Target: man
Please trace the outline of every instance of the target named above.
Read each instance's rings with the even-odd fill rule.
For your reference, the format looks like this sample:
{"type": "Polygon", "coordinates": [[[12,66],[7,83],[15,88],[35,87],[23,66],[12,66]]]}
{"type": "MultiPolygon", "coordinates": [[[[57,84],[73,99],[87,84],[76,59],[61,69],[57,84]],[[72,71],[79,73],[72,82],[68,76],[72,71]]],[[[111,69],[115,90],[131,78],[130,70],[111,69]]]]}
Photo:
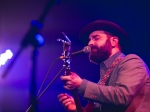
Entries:
{"type": "MultiPolygon", "coordinates": [[[[92,62],[100,65],[100,80],[97,84],[92,82],[85,79],[81,79],[76,73],[71,72],[69,76],[61,76],[61,80],[66,81],[66,85],[63,87],[69,90],[77,89],[80,95],[85,99],[89,101],[88,105],[82,110],[85,112],[150,112],[150,78],[149,71],[146,65],[141,58],[134,54],[130,54],[126,56],[121,52],[126,50],[129,44],[129,40],[128,36],[123,29],[114,23],[104,20],[98,20],[91,23],[84,27],[80,34],[80,38],[82,42],[88,44],[91,48],[91,52],[89,55],[89,60],[92,62]]],[[[76,106],[72,97],[65,93],[58,95],[59,100],[65,108],[67,110],[71,112],[76,110],[76,106]]],[[[91,75],[96,75],[95,73],[91,75]]]]}

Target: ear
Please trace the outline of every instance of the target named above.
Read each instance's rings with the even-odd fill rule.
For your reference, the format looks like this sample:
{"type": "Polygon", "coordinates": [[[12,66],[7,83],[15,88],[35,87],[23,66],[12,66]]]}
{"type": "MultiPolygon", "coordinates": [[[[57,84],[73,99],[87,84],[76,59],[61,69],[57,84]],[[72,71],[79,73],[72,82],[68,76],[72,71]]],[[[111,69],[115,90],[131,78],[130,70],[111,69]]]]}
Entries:
{"type": "Polygon", "coordinates": [[[114,36],[113,35],[110,39],[111,44],[113,48],[117,46],[118,46],[119,39],[117,38],[119,37],[114,36]]]}

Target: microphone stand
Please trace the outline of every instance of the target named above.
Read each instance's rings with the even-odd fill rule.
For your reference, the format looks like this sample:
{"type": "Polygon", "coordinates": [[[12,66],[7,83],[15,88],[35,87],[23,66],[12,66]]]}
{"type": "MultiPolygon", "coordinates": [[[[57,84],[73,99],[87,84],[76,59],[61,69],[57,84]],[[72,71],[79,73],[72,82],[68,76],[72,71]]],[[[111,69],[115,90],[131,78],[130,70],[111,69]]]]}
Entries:
{"type": "Polygon", "coordinates": [[[38,108],[37,110],[37,101],[35,100],[36,98],[36,92],[37,88],[35,87],[37,87],[36,82],[36,70],[37,66],[36,68],[37,62],[36,64],[37,60],[36,62],[37,56],[37,51],[38,53],[37,47],[34,47],[33,51],[32,52],[32,63],[33,61],[32,66],[32,73],[31,78],[30,91],[31,91],[30,96],[31,94],[30,98],[30,102],[32,105],[31,111],[33,112],[37,112],[38,108]]]}
{"type": "Polygon", "coordinates": [[[9,65],[8,66],[2,75],[2,78],[5,78],[8,73],[13,66],[17,59],[21,53],[28,45],[32,45],[33,46],[32,59],[32,67],[31,76],[30,93],[31,97],[30,99],[30,103],[33,105],[32,108],[31,107],[29,111],[32,112],[37,112],[37,101],[35,100],[36,98],[36,64],[37,52],[37,48],[41,46],[40,44],[39,46],[38,40],[35,39],[35,37],[39,30],[40,29],[42,28],[42,23],[44,20],[50,9],[54,5],[56,1],[54,0],[47,0],[47,2],[44,10],[40,16],[38,20],[39,21],[31,21],[34,22],[30,24],[32,24],[32,26],[26,34],[23,40],[22,40],[20,49],[19,49],[9,65]]]}

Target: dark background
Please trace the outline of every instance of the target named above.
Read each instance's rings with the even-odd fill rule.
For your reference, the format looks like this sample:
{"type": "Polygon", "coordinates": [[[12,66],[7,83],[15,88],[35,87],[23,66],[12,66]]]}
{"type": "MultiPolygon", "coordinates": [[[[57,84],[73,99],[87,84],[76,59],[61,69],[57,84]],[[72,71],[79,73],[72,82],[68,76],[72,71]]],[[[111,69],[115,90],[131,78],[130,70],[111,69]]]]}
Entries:
{"type": "MultiPolygon", "coordinates": [[[[138,55],[145,61],[148,66],[150,66],[150,49],[149,45],[150,31],[150,3],[146,0],[107,0],[56,0],[55,3],[50,10],[48,10],[43,22],[43,27],[40,31],[41,35],[43,35],[45,42],[44,46],[43,46],[38,49],[36,82],[37,82],[37,89],[39,89],[51,63],[59,56],[62,54],[62,43],[55,41],[59,38],[65,39],[61,32],[65,32],[72,42],[72,51],[76,51],[82,49],[84,46],[80,42],[78,36],[81,29],[87,24],[92,21],[100,19],[104,19],[112,21],[116,23],[120,26],[127,32],[130,37],[132,45],[128,52],[126,54],[130,53],[134,53],[138,55]]],[[[31,27],[30,22],[33,20],[38,20],[45,9],[46,8],[47,0],[0,0],[0,53],[2,53],[7,49],[11,49],[15,56],[20,46],[22,41],[27,33],[31,27]]],[[[23,50],[10,71],[5,78],[0,77],[0,112],[22,112],[26,110],[30,104],[30,89],[32,61],[31,59],[33,46],[29,45],[23,50]]],[[[57,99],[57,95],[60,93],[71,93],[63,88],[63,84],[59,78],[57,78],[49,89],[45,93],[40,99],[40,103],[38,107],[39,112],[65,112],[62,106],[57,99]]],[[[73,58],[71,65],[71,69],[82,77],[97,83],[99,79],[99,66],[93,64],[88,61],[88,55],[82,54],[73,58]]],[[[63,64],[63,61],[58,61],[54,66],[51,71],[44,87],[48,84],[61,68],[63,64]]],[[[6,65],[0,68],[1,77],[4,71],[7,67],[11,60],[6,63],[6,65]]],[[[82,100],[82,97],[80,97],[83,105],[87,102],[82,100]]]]}

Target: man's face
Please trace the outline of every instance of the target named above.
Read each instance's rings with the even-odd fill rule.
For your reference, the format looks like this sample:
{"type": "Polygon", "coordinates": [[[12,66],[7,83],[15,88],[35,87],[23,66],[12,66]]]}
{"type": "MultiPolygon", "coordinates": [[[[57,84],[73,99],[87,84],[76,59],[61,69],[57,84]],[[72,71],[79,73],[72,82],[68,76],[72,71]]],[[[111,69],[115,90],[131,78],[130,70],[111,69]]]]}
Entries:
{"type": "Polygon", "coordinates": [[[89,54],[89,58],[91,62],[93,62],[97,64],[99,64],[104,61],[108,58],[110,57],[112,48],[109,35],[103,31],[95,31],[91,33],[89,37],[90,41],[89,41],[88,45],[91,46],[91,53],[89,54]]]}

